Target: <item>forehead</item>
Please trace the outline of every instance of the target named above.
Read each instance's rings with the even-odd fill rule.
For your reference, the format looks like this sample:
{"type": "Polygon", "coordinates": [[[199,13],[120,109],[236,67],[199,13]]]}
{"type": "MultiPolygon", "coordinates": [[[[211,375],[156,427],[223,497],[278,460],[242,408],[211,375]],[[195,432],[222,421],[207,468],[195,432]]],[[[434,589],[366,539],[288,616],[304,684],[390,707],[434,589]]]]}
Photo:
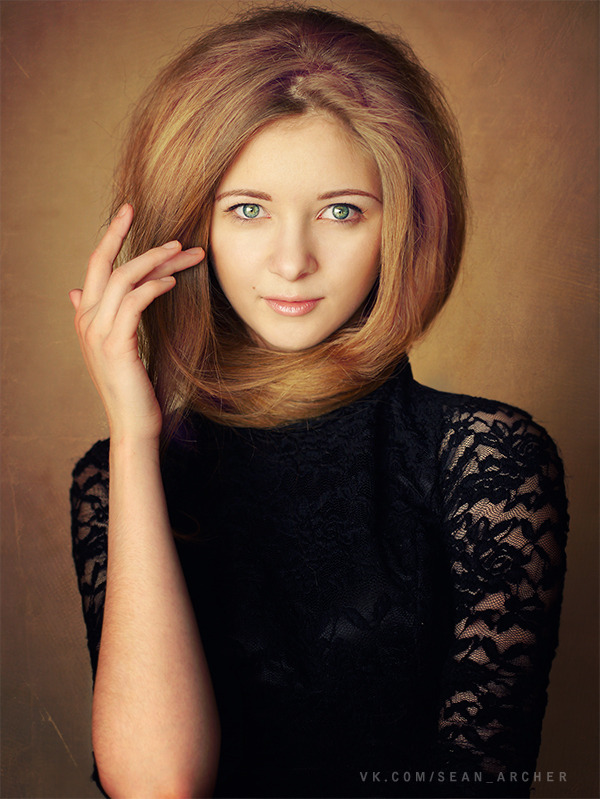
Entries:
{"type": "Polygon", "coordinates": [[[220,190],[230,190],[238,188],[260,188],[259,184],[272,183],[277,186],[292,184],[296,187],[313,188],[317,193],[334,189],[359,188],[371,191],[379,191],[380,183],[379,174],[374,160],[361,146],[345,125],[334,117],[323,113],[311,113],[277,120],[266,125],[243,148],[227,171],[220,185],[220,190]]]}

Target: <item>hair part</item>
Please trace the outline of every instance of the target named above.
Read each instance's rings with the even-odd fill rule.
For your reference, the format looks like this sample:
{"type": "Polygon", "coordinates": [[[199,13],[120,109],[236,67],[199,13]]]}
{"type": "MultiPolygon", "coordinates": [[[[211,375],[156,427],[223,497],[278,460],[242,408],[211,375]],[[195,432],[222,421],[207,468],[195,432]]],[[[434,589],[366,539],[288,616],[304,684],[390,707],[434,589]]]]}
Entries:
{"type": "Polygon", "coordinates": [[[205,262],[178,275],[178,285],[144,311],[141,329],[141,351],[166,419],[164,434],[168,440],[184,414],[193,409],[220,423],[239,426],[270,427],[321,415],[365,395],[385,381],[439,312],[453,287],[464,245],[466,192],[456,125],[439,88],[405,42],[323,9],[286,5],[254,11],[204,34],[161,72],[135,109],[127,145],[117,175],[113,211],[128,200],[136,211],[122,258],[129,259],[170,239],[178,239],[184,248],[203,245],[209,254],[205,262]],[[260,130],[275,120],[308,113],[326,113],[341,121],[376,163],[382,180],[383,212],[380,277],[363,311],[320,344],[299,353],[274,352],[256,347],[220,290],[210,264],[210,223],[216,191],[224,174],[246,143],[260,130]]]}

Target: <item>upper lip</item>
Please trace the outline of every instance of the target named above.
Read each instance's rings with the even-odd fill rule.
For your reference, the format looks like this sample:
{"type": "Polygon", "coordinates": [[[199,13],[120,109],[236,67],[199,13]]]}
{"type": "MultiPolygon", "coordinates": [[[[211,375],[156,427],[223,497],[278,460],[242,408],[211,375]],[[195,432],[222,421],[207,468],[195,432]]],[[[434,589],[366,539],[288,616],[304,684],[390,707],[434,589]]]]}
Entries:
{"type": "Polygon", "coordinates": [[[288,303],[297,303],[315,301],[322,298],[320,297],[304,298],[300,297],[285,297],[265,296],[265,300],[271,300],[279,302],[288,303]]]}

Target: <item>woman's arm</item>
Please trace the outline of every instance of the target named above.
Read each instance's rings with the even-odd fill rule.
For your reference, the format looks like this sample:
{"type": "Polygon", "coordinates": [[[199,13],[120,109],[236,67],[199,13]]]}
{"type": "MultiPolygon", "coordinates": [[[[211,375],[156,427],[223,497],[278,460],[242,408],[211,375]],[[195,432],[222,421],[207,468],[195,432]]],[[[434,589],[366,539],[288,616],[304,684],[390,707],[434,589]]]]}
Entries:
{"type": "Polygon", "coordinates": [[[182,253],[178,244],[150,251],[112,272],[112,266],[132,221],[132,208],[126,205],[113,221],[90,261],[83,291],[70,292],[76,312],[76,326],[88,368],[105,406],[111,433],[107,577],[102,631],[93,698],[93,744],[101,783],[110,797],[186,797],[210,795],[216,777],[219,749],[219,723],[210,677],[168,519],[159,463],[160,410],[137,351],[137,328],[142,310],[175,284],[172,273],[196,264],[204,254],[196,250],[182,253]]]}
{"type": "Polygon", "coordinates": [[[444,447],[444,485],[446,537],[453,585],[454,638],[445,667],[436,765],[447,772],[466,773],[470,779],[452,786],[451,796],[528,796],[537,757],[550,668],[557,642],[559,616],[565,567],[565,538],[568,521],[561,463],[553,443],[545,431],[516,409],[499,408],[455,413],[444,447]]]}

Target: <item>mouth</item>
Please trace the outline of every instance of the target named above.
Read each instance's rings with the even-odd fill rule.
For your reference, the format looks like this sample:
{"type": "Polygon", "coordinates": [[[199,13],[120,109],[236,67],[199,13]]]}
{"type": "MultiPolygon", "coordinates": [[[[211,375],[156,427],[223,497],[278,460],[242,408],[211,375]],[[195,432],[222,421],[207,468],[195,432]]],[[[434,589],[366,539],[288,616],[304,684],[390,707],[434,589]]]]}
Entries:
{"type": "Polygon", "coordinates": [[[296,298],[289,299],[285,298],[264,297],[265,302],[276,312],[285,316],[299,316],[304,315],[312,311],[323,298],[304,299],[296,298]]]}

